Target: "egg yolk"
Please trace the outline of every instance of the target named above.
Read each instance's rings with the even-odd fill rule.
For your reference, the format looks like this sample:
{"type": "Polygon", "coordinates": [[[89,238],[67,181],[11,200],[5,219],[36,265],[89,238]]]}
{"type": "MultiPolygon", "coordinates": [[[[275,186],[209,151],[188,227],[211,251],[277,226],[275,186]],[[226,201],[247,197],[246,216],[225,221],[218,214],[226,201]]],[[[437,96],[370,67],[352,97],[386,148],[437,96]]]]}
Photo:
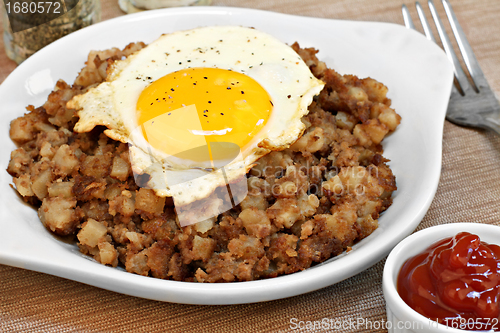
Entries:
{"type": "Polygon", "coordinates": [[[233,143],[242,149],[266,124],[273,107],[270,97],[266,90],[252,78],[244,74],[227,70],[215,68],[188,68],[164,76],[154,81],[141,93],[137,103],[138,124],[142,126],[143,135],[152,146],[171,155],[175,155],[181,152],[215,142],[233,143]]]}

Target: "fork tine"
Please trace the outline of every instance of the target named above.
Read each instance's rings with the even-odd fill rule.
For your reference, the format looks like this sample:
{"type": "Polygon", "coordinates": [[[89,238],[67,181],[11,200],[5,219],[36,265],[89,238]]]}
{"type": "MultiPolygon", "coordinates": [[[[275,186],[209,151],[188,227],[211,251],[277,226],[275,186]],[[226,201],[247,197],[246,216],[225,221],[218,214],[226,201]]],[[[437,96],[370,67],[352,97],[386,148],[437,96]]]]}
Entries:
{"type": "Polygon", "coordinates": [[[443,5],[446,13],[459,47],[465,63],[474,82],[478,91],[479,91],[481,87],[489,86],[476,58],[468,41],[462,28],[459,23],[455,14],[450,4],[447,0],[442,0],[443,5]]]}
{"type": "Polygon", "coordinates": [[[427,20],[424,12],[418,0],[415,4],[420,20],[426,36],[429,40],[437,44],[437,42],[432,32],[429,24],[427,20]]]}
{"type": "Polygon", "coordinates": [[[404,3],[402,6],[402,10],[404,22],[406,27],[409,29],[417,30],[416,29],[412,19],[411,18],[410,13],[406,5],[404,3]]]}
{"type": "Polygon", "coordinates": [[[428,4],[433,18],[435,23],[441,40],[446,53],[453,65],[456,79],[457,79],[459,85],[464,92],[472,88],[471,87],[467,78],[453,49],[453,47],[447,35],[444,27],[440,19],[436,9],[432,0],[428,0],[428,4]]]}

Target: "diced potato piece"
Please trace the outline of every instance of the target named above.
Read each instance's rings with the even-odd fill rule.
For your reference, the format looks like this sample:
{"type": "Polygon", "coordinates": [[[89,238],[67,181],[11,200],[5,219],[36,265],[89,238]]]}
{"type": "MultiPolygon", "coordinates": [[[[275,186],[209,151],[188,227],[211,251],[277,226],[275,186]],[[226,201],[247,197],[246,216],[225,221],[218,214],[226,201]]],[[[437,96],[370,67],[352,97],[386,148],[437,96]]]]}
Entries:
{"type": "Polygon", "coordinates": [[[10,125],[10,137],[13,141],[21,143],[34,139],[33,124],[30,118],[26,117],[20,117],[13,120],[10,125]]]}
{"type": "Polygon", "coordinates": [[[52,170],[49,168],[42,171],[37,175],[36,176],[31,178],[32,182],[32,189],[36,196],[41,200],[47,196],[48,192],[48,186],[51,181],[53,180],[52,170]]]}
{"type": "Polygon", "coordinates": [[[359,141],[360,145],[367,147],[371,145],[373,143],[372,142],[369,135],[363,130],[362,124],[358,124],[354,127],[353,132],[353,136],[359,141]]]}
{"type": "Polygon", "coordinates": [[[123,189],[124,188],[119,185],[121,184],[112,184],[107,186],[104,192],[104,196],[107,200],[111,200],[113,199],[122,193],[123,189]]]}
{"type": "Polygon", "coordinates": [[[129,231],[125,233],[125,237],[138,249],[142,249],[147,245],[148,241],[148,236],[146,235],[135,232],[133,232],[129,231]]]}
{"type": "Polygon", "coordinates": [[[153,214],[154,215],[160,215],[163,211],[165,203],[165,198],[156,196],[153,190],[150,189],[140,188],[136,195],[135,204],[135,208],[144,212],[153,214]]]}
{"type": "Polygon", "coordinates": [[[31,161],[31,159],[28,153],[22,148],[19,148],[11,152],[11,159],[10,159],[7,171],[11,174],[14,175],[18,175],[24,172],[24,170],[28,168],[27,167],[31,161]]]}
{"type": "Polygon", "coordinates": [[[378,226],[378,220],[374,220],[371,215],[366,215],[365,217],[357,219],[357,224],[359,225],[360,231],[360,237],[362,238],[366,237],[376,230],[378,226]]]}
{"type": "Polygon", "coordinates": [[[401,121],[401,116],[396,113],[392,108],[387,108],[382,111],[378,117],[378,118],[380,122],[388,127],[390,131],[394,131],[400,123],[401,121]]]}
{"type": "Polygon", "coordinates": [[[369,135],[371,140],[376,144],[379,144],[387,134],[389,131],[388,127],[380,122],[378,119],[370,119],[364,124],[360,126],[362,126],[364,131],[369,135]]]}
{"type": "Polygon", "coordinates": [[[257,193],[259,194],[254,195],[250,193],[246,196],[244,200],[240,203],[242,210],[249,208],[254,207],[260,210],[266,210],[268,207],[268,202],[265,197],[263,193],[259,192],[257,193]]]}
{"type": "Polygon", "coordinates": [[[353,116],[341,111],[339,111],[335,117],[337,126],[343,129],[346,129],[350,131],[353,129],[356,124],[356,120],[353,116]]]}
{"type": "Polygon", "coordinates": [[[87,68],[94,69],[96,69],[95,60],[97,56],[102,61],[108,58],[112,57],[116,55],[120,55],[122,51],[119,49],[115,47],[104,50],[91,50],[88,55],[87,64],[87,68]]]}
{"type": "Polygon", "coordinates": [[[55,163],[58,173],[65,175],[71,174],[76,167],[79,163],[78,159],[75,155],[71,147],[66,144],[62,144],[59,148],[55,154],[53,161],[55,163]]]}
{"type": "Polygon", "coordinates": [[[61,182],[63,181],[58,182],[54,182],[49,185],[48,189],[48,193],[50,197],[55,197],[70,198],[74,195],[72,190],[74,185],[74,180],[70,180],[72,181],[61,182]]]}
{"type": "Polygon", "coordinates": [[[93,68],[88,68],[91,66],[89,66],[82,69],[78,76],[75,80],[75,84],[83,86],[88,86],[95,83],[99,83],[103,80],[102,79],[97,69],[93,68]]]}
{"type": "Polygon", "coordinates": [[[349,167],[344,169],[340,172],[338,176],[345,188],[349,191],[353,191],[361,185],[363,185],[363,182],[369,174],[365,168],[361,166],[355,167],[349,167]]]}
{"type": "Polygon", "coordinates": [[[108,242],[99,242],[98,244],[100,261],[102,264],[109,265],[116,267],[118,264],[118,254],[116,250],[112,244],[108,242]]]}
{"type": "Polygon", "coordinates": [[[38,211],[38,214],[41,221],[47,228],[60,235],[68,235],[74,232],[79,221],[78,217],[75,211],[77,201],[73,199],[68,199],[56,197],[43,198],[42,204],[38,211]]]}
{"type": "Polygon", "coordinates": [[[212,229],[217,219],[216,217],[213,217],[199,222],[193,225],[196,231],[202,234],[212,229]]]}
{"type": "Polygon", "coordinates": [[[193,241],[193,249],[192,247],[193,260],[208,260],[212,255],[216,247],[216,243],[215,239],[209,238],[203,238],[195,234],[193,241]]]}
{"type": "Polygon", "coordinates": [[[42,157],[46,157],[50,159],[54,156],[55,152],[55,150],[49,142],[44,142],[40,150],[40,154],[42,157]]]}
{"type": "Polygon", "coordinates": [[[325,143],[324,133],[322,128],[317,127],[311,131],[306,133],[295,142],[290,148],[291,150],[296,151],[306,151],[312,153],[314,153],[321,149],[325,143]]]}
{"type": "Polygon", "coordinates": [[[320,204],[319,200],[317,196],[313,194],[308,195],[306,194],[302,194],[298,199],[298,204],[301,211],[301,213],[304,217],[308,217],[313,215],[316,211],[320,204]]]}
{"type": "Polygon", "coordinates": [[[104,225],[93,219],[88,219],[87,222],[83,223],[80,231],[78,232],[77,237],[80,242],[81,243],[90,247],[95,247],[99,244],[99,239],[107,234],[107,229],[104,225]]]}
{"type": "Polygon", "coordinates": [[[29,197],[34,195],[34,193],[31,187],[31,180],[29,175],[28,174],[24,174],[17,178],[13,178],[13,181],[19,194],[24,197],[29,197]]]}
{"type": "Polygon", "coordinates": [[[288,234],[279,233],[277,234],[273,234],[271,237],[270,247],[269,248],[268,253],[274,260],[279,261],[286,261],[288,257],[295,257],[299,254],[295,250],[297,247],[298,238],[296,235],[292,235],[288,234]]]}
{"type": "Polygon", "coordinates": [[[263,238],[269,235],[271,231],[271,223],[265,212],[254,208],[249,208],[243,210],[239,215],[239,217],[242,221],[244,227],[249,235],[259,238],[263,238]]]}
{"type": "Polygon", "coordinates": [[[121,194],[110,200],[109,201],[109,213],[114,216],[118,213],[127,216],[132,216],[135,211],[135,203],[134,198],[131,192],[124,190],[121,194]]]}
{"type": "Polygon", "coordinates": [[[300,239],[305,239],[310,236],[313,232],[315,223],[314,220],[308,220],[301,225],[301,230],[300,239]]]}
{"type": "Polygon", "coordinates": [[[112,154],[110,153],[103,154],[99,154],[96,149],[96,156],[86,156],[83,160],[81,164],[80,169],[81,173],[87,176],[91,176],[97,179],[101,179],[109,175],[110,168],[112,163],[112,154]]]}
{"type": "Polygon", "coordinates": [[[239,238],[235,238],[230,241],[228,245],[228,248],[231,253],[237,257],[245,259],[245,258],[260,257],[264,254],[264,247],[260,240],[254,237],[250,236],[243,235],[239,235],[239,238]]]}
{"type": "Polygon", "coordinates": [[[374,102],[379,102],[381,103],[385,101],[388,90],[388,88],[383,84],[371,78],[366,78],[361,80],[366,93],[367,93],[370,100],[374,102]]]}
{"type": "Polygon", "coordinates": [[[340,212],[336,212],[332,215],[328,214],[319,214],[314,217],[315,220],[324,220],[327,228],[331,231],[333,236],[340,240],[342,242],[347,239],[352,239],[351,234],[355,233],[353,226],[356,221],[357,217],[356,212],[351,210],[347,210],[340,212]]]}
{"type": "Polygon", "coordinates": [[[296,184],[292,181],[285,181],[280,183],[276,183],[274,188],[273,189],[273,195],[278,198],[294,198],[296,195],[298,189],[296,184]]]}
{"type": "Polygon", "coordinates": [[[49,124],[40,122],[38,122],[34,124],[34,128],[42,132],[47,132],[56,131],[56,128],[53,126],[49,124]]]}
{"type": "Polygon", "coordinates": [[[366,101],[368,100],[368,96],[365,91],[361,88],[357,87],[350,87],[348,92],[348,96],[352,97],[359,101],[360,102],[366,101]]]}
{"type": "Polygon", "coordinates": [[[339,176],[335,174],[335,176],[322,183],[322,190],[327,192],[328,195],[335,194],[340,195],[344,190],[344,186],[339,176]]]}
{"type": "Polygon", "coordinates": [[[367,216],[372,214],[378,211],[380,211],[380,207],[382,206],[382,202],[377,200],[378,201],[368,201],[366,202],[359,208],[358,213],[359,216],[367,216]]]}
{"type": "Polygon", "coordinates": [[[126,270],[129,272],[135,273],[140,275],[147,276],[149,272],[149,267],[147,264],[147,250],[144,250],[140,252],[139,253],[127,256],[127,258],[125,264],[126,270]]]}
{"type": "Polygon", "coordinates": [[[113,160],[110,176],[119,180],[124,181],[128,178],[129,174],[130,174],[131,168],[129,163],[118,156],[115,156],[113,160]]]}
{"type": "MultiPolygon", "coordinates": [[[[146,44],[142,42],[136,42],[132,43],[129,43],[121,52],[123,57],[124,56],[128,56],[133,53],[139,50],[140,50],[146,46],[146,44]]],[[[99,51],[97,52],[101,52],[103,51],[99,51]]]]}
{"type": "Polygon", "coordinates": [[[274,222],[274,224],[280,228],[283,227],[289,228],[298,220],[302,217],[296,200],[294,199],[283,198],[277,200],[272,206],[267,209],[267,214],[274,222]]]}

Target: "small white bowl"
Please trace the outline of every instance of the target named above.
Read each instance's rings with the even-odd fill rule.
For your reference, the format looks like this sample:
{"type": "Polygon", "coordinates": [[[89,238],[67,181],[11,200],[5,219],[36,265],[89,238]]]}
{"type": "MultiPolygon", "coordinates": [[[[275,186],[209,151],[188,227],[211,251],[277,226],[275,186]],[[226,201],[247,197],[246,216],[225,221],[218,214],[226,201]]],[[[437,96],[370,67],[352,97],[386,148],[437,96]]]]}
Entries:
{"type": "MultiPolygon", "coordinates": [[[[403,333],[422,332],[437,333],[472,332],[449,327],[438,323],[427,318],[418,313],[405,303],[399,295],[396,288],[399,271],[406,260],[422,252],[439,240],[454,236],[460,232],[467,232],[478,235],[482,241],[492,244],[500,245],[500,226],[476,223],[452,223],[431,227],[420,231],[406,238],[397,245],[391,252],[388,257],[384,267],[383,278],[383,291],[386,302],[387,318],[387,328],[389,333],[403,333]]],[[[497,331],[500,327],[496,327],[497,331]]]]}

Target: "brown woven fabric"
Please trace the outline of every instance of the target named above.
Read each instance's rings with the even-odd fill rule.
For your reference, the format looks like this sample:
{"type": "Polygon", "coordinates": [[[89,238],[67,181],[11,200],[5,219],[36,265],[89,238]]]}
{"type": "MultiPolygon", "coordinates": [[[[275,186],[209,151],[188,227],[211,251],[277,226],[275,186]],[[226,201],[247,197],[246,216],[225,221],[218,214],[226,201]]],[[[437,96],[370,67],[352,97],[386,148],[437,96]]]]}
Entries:
{"type": "MultiPolygon", "coordinates": [[[[386,332],[381,326],[386,319],[381,283],[384,262],[382,261],[352,278],[322,290],[287,299],[262,303],[232,306],[194,306],[157,302],[123,295],[40,273],[0,265],[0,332],[253,332],[295,332],[291,320],[311,321],[329,319],[345,322],[363,320],[362,324],[353,329],[342,329],[338,332],[386,332]]],[[[437,194],[431,207],[418,229],[444,223],[471,221],[500,225],[500,137],[486,131],[462,128],[447,122],[444,129],[442,174],[437,194]]],[[[402,24],[401,0],[268,0],[213,0],[214,5],[256,8],[306,16],[391,22],[402,24]]],[[[450,0],[493,89],[500,95],[500,23],[498,19],[500,4],[497,0],[450,0]]],[[[16,67],[6,56],[2,44],[0,44],[0,83],[16,67]]],[[[102,0],[103,20],[122,15],[115,0],[102,0]]],[[[413,18],[417,21],[416,10],[411,6],[413,18]]]]}

